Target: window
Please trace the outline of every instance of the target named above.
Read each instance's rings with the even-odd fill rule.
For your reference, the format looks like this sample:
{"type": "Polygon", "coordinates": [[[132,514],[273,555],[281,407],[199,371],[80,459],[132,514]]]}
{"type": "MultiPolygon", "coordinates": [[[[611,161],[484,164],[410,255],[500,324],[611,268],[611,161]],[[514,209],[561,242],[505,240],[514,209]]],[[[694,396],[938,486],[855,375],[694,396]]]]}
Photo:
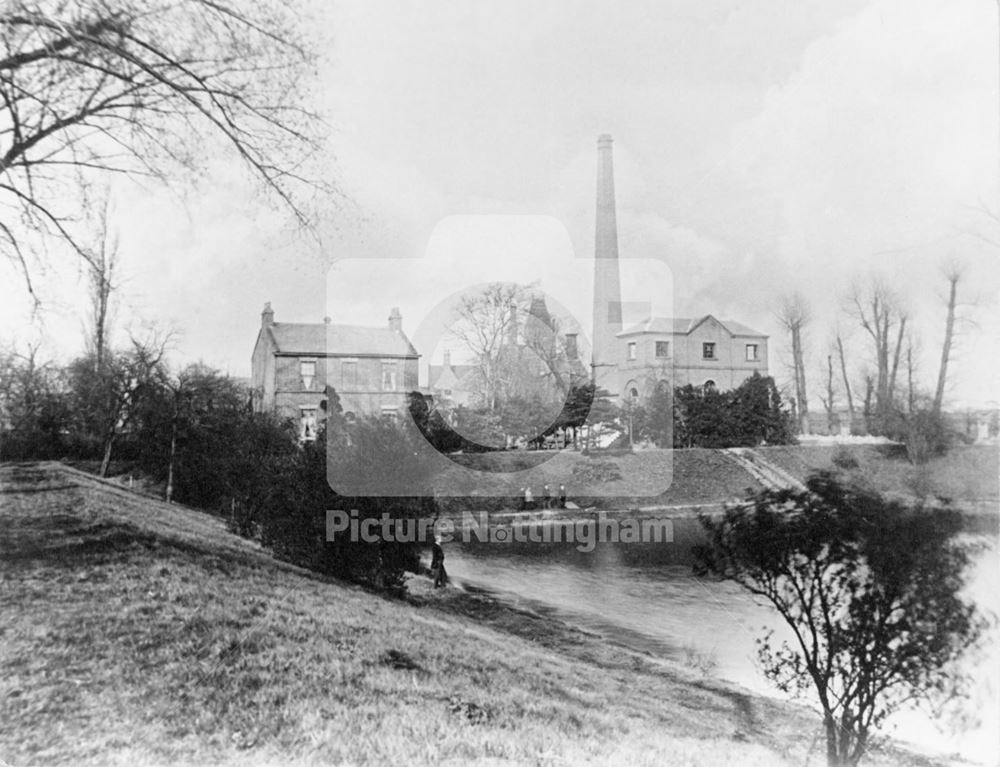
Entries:
{"type": "Polygon", "coordinates": [[[709,379],[704,383],[703,387],[706,392],[716,391],[716,384],[714,380],[709,379]]]}
{"type": "Polygon", "coordinates": [[[716,359],[716,342],[703,342],[703,359],[716,359]]]}
{"type": "Polygon", "coordinates": [[[344,359],[342,362],[342,383],[341,387],[343,391],[353,391],[357,390],[358,380],[357,363],[357,359],[344,359]]]}
{"type": "Polygon", "coordinates": [[[746,361],[756,361],[759,359],[758,354],[758,344],[746,344],[746,361]]]}
{"type": "Polygon", "coordinates": [[[633,402],[637,401],[639,398],[639,392],[637,388],[634,387],[629,390],[629,395],[633,402]]]}
{"type": "Polygon", "coordinates": [[[315,378],[316,368],[316,360],[304,358],[300,360],[300,373],[302,390],[311,390],[313,382],[315,378]]]}
{"type": "Polygon", "coordinates": [[[669,357],[669,341],[656,341],[655,346],[655,356],[658,358],[665,358],[669,357]]]}
{"type": "Polygon", "coordinates": [[[635,360],[637,355],[636,344],[635,342],[629,342],[627,348],[627,360],[635,360]]]}
{"type": "Polygon", "coordinates": [[[382,366],[382,391],[397,391],[397,366],[395,361],[383,361],[382,366]]]}
{"type": "Polygon", "coordinates": [[[317,425],[317,410],[314,408],[302,408],[300,411],[300,438],[304,441],[312,441],[316,439],[317,425]]]}
{"type": "Polygon", "coordinates": [[[395,422],[398,418],[398,411],[397,407],[385,405],[381,407],[380,414],[382,417],[388,419],[395,422]]]}

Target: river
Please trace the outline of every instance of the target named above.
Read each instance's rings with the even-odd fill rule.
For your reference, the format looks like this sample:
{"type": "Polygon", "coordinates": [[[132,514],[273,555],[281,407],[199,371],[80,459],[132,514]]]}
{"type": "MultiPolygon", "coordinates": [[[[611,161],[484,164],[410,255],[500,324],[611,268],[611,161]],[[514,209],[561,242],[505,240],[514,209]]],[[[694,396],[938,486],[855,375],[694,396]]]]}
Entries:
{"type": "MultiPolygon", "coordinates": [[[[509,604],[548,614],[632,648],[680,661],[764,695],[780,696],[764,677],[756,660],[755,640],[769,627],[778,639],[791,634],[771,608],[732,584],[693,576],[691,547],[701,536],[696,519],[673,519],[673,543],[600,543],[588,554],[569,543],[502,543],[465,540],[460,536],[447,545],[447,567],[454,582],[461,587],[486,590],[509,604]]],[[[960,732],[925,713],[907,712],[894,716],[888,724],[892,735],[926,752],[953,754],[984,764],[995,764],[1000,751],[995,723],[1000,720],[1000,640],[998,636],[985,657],[974,662],[979,678],[967,709],[982,716],[981,724],[960,732]]],[[[996,538],[991,535],[989,549],[977,558],[969,593],[984,608],[1000,615],[1000,572],[996,538]]]]}

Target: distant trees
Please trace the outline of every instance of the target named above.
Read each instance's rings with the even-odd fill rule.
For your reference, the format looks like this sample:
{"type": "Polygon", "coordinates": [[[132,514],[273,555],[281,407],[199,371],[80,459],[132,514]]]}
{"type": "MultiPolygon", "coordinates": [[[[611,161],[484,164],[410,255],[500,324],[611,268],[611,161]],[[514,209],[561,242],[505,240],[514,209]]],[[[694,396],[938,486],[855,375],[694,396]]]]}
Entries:
{"type": "Polygon", "coordinates": [[[107,476],[115,445],[120,437],[132,429],[142,410],[142,404],[164,385],[166,373],[165,358],[167,339],[154,337],[147,339],[132,339],[132,348],[119,352],[106,350],[101,361],[93,354],[76,359],[68,368],[69,385],[72,393],[73,410],[72,429],[82,441],[99,445],[101,458],[99,476],[107,476]]]}
{"type": "Polygon", "coordinates": [[[871,433],[883,433],[893,412],[900,358],[908,317],[898,297],[881,277],[871,277],[865,285],[855,284],[849,297],[851,313],[872,341],[876,369],[875,376],[869,386],[869,394],[865,397],[870,408],[865,412],[870,421],[868,428],[871,433]]]}
{"type": "Polygon", "coordinates": [[[808,480],[808,491],[764,490],[726,511],[722,518],[701,518],[710,540],[696,549],[699,571],[732,580],[751,593],[768,601],[791,630],[792,641],[774,645],[771,632],[758,641],[758,654],[766,675],[781,691],[803,693],[810,689],[822,712],[828,764],[832,767],[856,766],[866,754],[873,735],[887,716],[913,700],[936,702],[962,690],[956,662],[982,634],[984,621],[962,594],[970,562],[969,548],[958,539],[962,526],[961,512],[951,508],[909,507],[860,488],[845,485],[832,475],[819,473],[808,480]]]}
{"type": "Polygon", "coordinates": [[[39,346],[31,345],[23,353],[12,348],[0,353],[0,459],[60,458],[67,448],[68,427],[71,410],[64,371],[52,363],[39,359],[39,346]]]}
{"type": "Polygon", "coordinates": [[[208,156],[200,153],[200,147],[226,145],[263,186],[305,222],[304,192],[323,186],[305,179],[304,160],[320,146],[321,122],[307,107],[307,83],[314,58],[296,10],[278,2],[235,5],[198,0],[136,4],[130,0],[81,0],[76,2],[8,0],[0,11],[0,202],[7,212],[0,223],[0,241],[5,255],[18,265],[32,291],[33,258],[52,238],[68,245],[85,261],[92,261],[80,223],[90,202],[88,188],[96,181],[121,174],[170,182],[197,169],[208,156]]]}

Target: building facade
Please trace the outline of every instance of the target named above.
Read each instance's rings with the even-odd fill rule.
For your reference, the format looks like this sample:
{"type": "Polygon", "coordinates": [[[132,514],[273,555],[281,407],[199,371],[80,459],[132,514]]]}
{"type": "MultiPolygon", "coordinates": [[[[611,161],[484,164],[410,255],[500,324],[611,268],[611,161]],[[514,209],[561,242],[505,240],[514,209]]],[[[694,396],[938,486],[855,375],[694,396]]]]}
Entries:
{"type": "Polygon", "coordinates": [[[407,407],[407,392],[417,389],[419,356],[402,329],[402,318],[398,308],[393,307],[385,327],[372,327],[337,324],[327,319],[322,323],[280,323],[274,321],[274,313],[268,302],[261,315],[261,325],[253,351],[251,383],[254,411],[272,411],[297,421],[303,439],[312,439],[323,417],[330,388],[337,393],[345,416],[378,415],[396,416],[407,407]]]}
{"type": "Polygon", "coordinates": [[[646,398],[661,381],[673,387],[690,385],[727,390],[735,388],[755,373],[767,376],[767,336],[742,324],[706,315],[696,319],[666,318],[652,318],[617,334],[617,356],[614,369],[615,386],[614,393],[633,400],[646,398]]]}

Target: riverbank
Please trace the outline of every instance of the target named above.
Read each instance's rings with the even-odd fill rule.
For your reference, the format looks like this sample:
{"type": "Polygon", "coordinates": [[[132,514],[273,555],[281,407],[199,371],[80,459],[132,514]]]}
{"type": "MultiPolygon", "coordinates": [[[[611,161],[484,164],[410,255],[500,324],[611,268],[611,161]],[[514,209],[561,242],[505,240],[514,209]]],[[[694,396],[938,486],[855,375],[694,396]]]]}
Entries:
{"type": "Polygon", "coordinates": [[[758,491],[776,479],[780,485],[801,483],[816,470],[834,470],[882,492],[908,499],[935,497],[953,499],[970,508],[994,514],[1000,499],[1000,447],[996,444],[960,445],[916,468],[907,459],[904,446],[892,443],[870,444],[845,443],[763,447],[733,451],[695,448],[671,450],[647,448],[631,452],[517,451],[451,456],[452,465],[441,472],[435,485],[440,506],[447,514],[473,508],[505,512],[519,507],[524,485],[532,488],[537,503],[542,498],[545,484],[554,490],[564,484],[570,500],[579,506],[606,510],[645,507],[685,507],[712,506],[745,497],[747,490],[758,491]]]}
{"type": "MultiPolygon", "coordinates": [[[[0,629],[4,652],[0,677],[0,758],[12,765],[282,764],[535,765],[798,765],[823,762],[818,722],[805,710],[714,681],[700,670],[620,647],[540,613],[513,609],[488,596],[451,589],[436,593],[414,578],[409,601],[392,600],[277,562],[255,544],[228,533],[220,520],[192,509],[151,500],[55,463],[0,467],[0,601],[6,621],[0,629]]],[[[873,757],[871,764],[943,764],[891,749],[873,757]]]]}

